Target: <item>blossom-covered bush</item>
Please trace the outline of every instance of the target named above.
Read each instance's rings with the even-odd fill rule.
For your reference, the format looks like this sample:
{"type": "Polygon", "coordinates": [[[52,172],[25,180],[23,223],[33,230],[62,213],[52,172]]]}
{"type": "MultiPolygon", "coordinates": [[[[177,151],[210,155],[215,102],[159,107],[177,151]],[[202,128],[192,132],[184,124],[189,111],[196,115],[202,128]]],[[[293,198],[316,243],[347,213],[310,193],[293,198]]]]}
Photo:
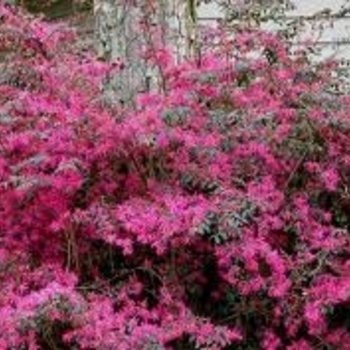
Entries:
{"type": "Polygon", "coordinates": [[[333,96],[327,91],[334,66],[324,63],[312,68],[302,52],[292,55],[279,39],[267,33],[251,32],[238,33],[233,39],[212,31],[210,41],[219,44],[203,52],[200,60],[188,61],[176,66],[165,49],[153,57],[162,70],[163,91],[139,94],[134,111],[104,104],[102,84],[110,74],[118,74],[118,66],[95,60],[91,55],[74,50],[74,33],[67,28],[49,25],[25,16],[10,7],[1,7],[0,43],[2,56],[0,76],[0,284],[0,349],[264,349],[268,350],[349,349],[350,339],[349,297],[350,293],[350,143],[349,96],[333,96]]]}

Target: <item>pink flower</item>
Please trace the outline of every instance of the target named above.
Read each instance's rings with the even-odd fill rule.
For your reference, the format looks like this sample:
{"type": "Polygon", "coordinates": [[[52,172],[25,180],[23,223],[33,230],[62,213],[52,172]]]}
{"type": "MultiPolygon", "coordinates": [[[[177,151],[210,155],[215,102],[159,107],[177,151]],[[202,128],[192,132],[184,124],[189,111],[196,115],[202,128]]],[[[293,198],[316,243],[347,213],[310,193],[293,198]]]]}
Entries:
{"type": "Polygon", "coordinates": [[[339,175],[336,169],[332,168],[328,168],[330,169],[324,170],[321,174],[321,178],[327,190],[331,191],[335,191],[336,190],[340,180],[339,175]]]}
{"type": "Polygon", "coordinates": [[[322,313],[322,306],[316,303],[310,304],[312,303],[305,305],[305,309],[304,314],[309,329],[309,333],[313,335],[319,335],[323,333],[326,328],[326,322],[323,314],[322,313]]]}
{"type": "Polygon", "coordinates": [[[281,342],[280,338],[274,333],[271,331],[266,331],[264,334],[264,336],[262,344],[264,349],[267,350],[276,350],[280,348],[281,342]]]}

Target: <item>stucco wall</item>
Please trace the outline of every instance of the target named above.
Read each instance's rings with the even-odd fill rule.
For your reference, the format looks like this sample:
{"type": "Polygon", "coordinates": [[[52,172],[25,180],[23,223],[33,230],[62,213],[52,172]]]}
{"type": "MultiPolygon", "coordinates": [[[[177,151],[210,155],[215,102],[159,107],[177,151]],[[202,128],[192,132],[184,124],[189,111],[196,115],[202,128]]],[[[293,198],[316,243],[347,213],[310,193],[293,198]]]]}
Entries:
{"type": "MultiPolygon", "coordinates": [[[[296,40],[301,42],[310,37],[317,39],[322,58],[329,57],[334,55],[338,58],[350,59],[350,14],[344,18],[335,18],[334,21],[325,21],[324,17],[317,20],[306,20],[305,30],[296,40]]],[[[346,0],[294,0],[296,9],[287,13],[288,17],[311,16],[328,8],[333,14],[340,10],[346,0]]],[[[202,4],[198,10],[198,16],[200,21],[210,24],[215,24],[214,18],[219,18],[224,16],[220,13],[220,9],[217,5],[209,4],[202,4]]],[[[273,24],[266,25],[266,29],[273,29],[273,24]]]]}

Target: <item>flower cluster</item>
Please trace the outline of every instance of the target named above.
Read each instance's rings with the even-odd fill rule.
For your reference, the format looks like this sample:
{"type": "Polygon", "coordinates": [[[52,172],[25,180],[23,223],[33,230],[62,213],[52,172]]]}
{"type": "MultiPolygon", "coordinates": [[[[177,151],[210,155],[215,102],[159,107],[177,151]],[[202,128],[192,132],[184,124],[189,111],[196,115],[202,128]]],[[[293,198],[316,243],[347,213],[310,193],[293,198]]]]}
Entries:
{"type": "Polygon", "coordinates": [[[321,63],[315,69],[303,59],[304,55],[291,55],[281,40],[270,34],[255,32],[240,33],[228,40],[221,32],[211,33],[219,45],[203,53],[201,59],[174,65],[165,49],[151,57],[162,69],[163,91],[139,94],[134,109],[126,110],[120,106],[105,106],[101,86],[109,74],[119,74],[114,66],[73,50],[74,34],[70,29],[57,27],[29,18],[4,5],[1,10],[0,49],[4,53],[0,73],[0,278],[2,289],[0,299],[0,349],[208,349],[244,349],[289,350],[331,348],[348,350],[350,341],[350,216],[350,140],[349,97],[328,94],[332,65],[321,63]]]}

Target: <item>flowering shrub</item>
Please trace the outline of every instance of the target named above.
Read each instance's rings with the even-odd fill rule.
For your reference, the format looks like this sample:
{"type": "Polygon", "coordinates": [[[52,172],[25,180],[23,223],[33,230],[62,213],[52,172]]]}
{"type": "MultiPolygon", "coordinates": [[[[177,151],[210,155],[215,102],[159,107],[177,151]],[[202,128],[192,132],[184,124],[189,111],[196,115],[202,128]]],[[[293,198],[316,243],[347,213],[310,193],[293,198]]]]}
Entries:
{"type": "Polygon", "coordinates": [[[164,91],[139,94],[134,111],[104,105],[100,87],[109,74],[117,74],[118,67],[95,60],[88,55],[73,51],[74,33],[66,28],[57,28],[27,17],[10,7],[1,7],[1,45],[0,168],[0,277],[2,289],[0,300],[0,349],[267,349],[349,349],[350,241],[349,237],[350,167],[349,97],[327,94],[333,65],[320,63],[315,72],[303,59],[302,53],[292,56],[278,38],[266,33],[240,33],[230,40],[216,33],[215,37],[219,45],[194,62],[189,61],[177,66],[160,54],[164,91]]]}

